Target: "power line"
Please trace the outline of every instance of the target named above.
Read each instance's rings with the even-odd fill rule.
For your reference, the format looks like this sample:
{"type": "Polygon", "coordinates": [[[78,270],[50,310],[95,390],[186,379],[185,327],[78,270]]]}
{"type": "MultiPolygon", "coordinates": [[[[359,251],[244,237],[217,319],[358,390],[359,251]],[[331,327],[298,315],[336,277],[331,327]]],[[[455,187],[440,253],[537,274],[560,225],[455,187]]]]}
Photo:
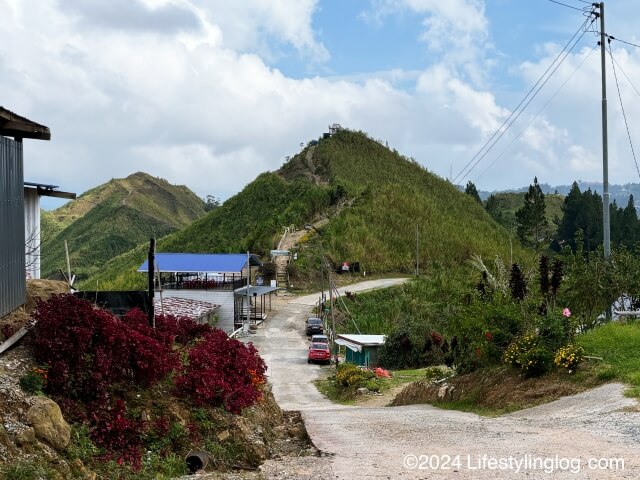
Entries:
{"type": "Polygon", "coordinates": [[[631,150],[636,168],[639,178],[640,176],[640,168],[639,168],[632,141],[629,128],[626,114],[622,100],[618,79],[615,66],[614,58],[612,52],[610,39],[608,43],[608,48],[611,59],[612,59],[613,71],[617,89],[619,99],[622,111],[626,129],[628,138],[630,144],[631,150]]]}
{"type": "MultiPolygon", "coordinates": [[[[515,122],[552,76],[583,37],[587,30],[584,28],[589,20],[589,17],[583,23],[560,53],[516,108],[502,124],[499,128],[464,168],[456,177],[453,182],[455,184],[458,180],[463,181],[504,135],[507,131],[515,122]],[[582,29],[582,33],[567,51],[567,47],[582,29]],[[563,53],[564,55],[554,67],[554,65],[563,53]],[[535,93],[531,94],[535,89],[535,93]],[[552,69],[551,73],[547,74],[552,69]],[[521,105],[522,107],[518,112],[521,105]],[[481,154],[484,149],[485,151],[481,154]]],[[[595,21],[592,17],[591,22],[595,21]]]]}
{"type": "Polygon", "coordinates": [[[556,4],[564,6],[568,8],[580,11],[584,11],[584,9],[582,8],[575,7],[558,1],[556,0],[547,0],[549,1],[556,4]]]}
{"type": "Polygon", "coordinates": [[[528,123],[508,145],[482,172],[482,173],[475,178],[474,183],[476,183],[509,149],[524,133],[540,115],[557,95],[577,72],[596,49],[599,46],[596,44],[582,60],[579,64],[541,108],[539,110],[536,114],[528,123]]]}
{"type": "Polygon", "coordinates": [[[543,74],[531,88],[520,102],[499,127],[469,161],[452,181],[453,184],[458,183],[458,180],[463,180],[475,166],[474,162],[480,157],[479,161],[485,156],[488,151],[483,154],[482,152],[489,147],[489,146],[494,139],[499,140],[499,139],[509,127],[505,127],[507,124],[525,102],[551,69],[580,32],[587,24],[589,19],[587,18],[570,39],[556,57],[543,74]],[[470,170],[465,173],[468,168],[470,170]],[[506,130],[502,131],[504,127],[506,130]]]}
{"type": "Polygon", "coordinates": [[[640,97],[640,92],[635,86],[631,80],[614,57],[612,57],[613,62],[618,66],[618,68],[623,74],[628,81],[629,83],[635,91],[638,96],[640,97]]]}
{"type": "Polygon", "coordinates": [[[610,35],[606,34],[605,35],[608,39],[613,40],[632,46],[639,48],[640,48],[640,45],[630,42],[626,41],[610,35]]]}

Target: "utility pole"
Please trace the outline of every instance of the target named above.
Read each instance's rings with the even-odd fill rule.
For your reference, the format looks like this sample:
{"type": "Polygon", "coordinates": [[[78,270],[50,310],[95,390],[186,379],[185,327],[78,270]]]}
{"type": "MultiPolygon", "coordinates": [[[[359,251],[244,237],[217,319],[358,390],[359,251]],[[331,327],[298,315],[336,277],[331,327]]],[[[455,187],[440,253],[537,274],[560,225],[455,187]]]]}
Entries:
{"type": "Polygon", "coordinates": [[[419,227],[417,223],[416,225],[416,277],[420,276],[419,275],[419,227]]]}
{"type": "Polygon", "coordinates": [[[604,2],[599,2],[600,30],[601,64],[602,86],[602,136],[603,170],[603,237],[604,253],[605,259],[609,258],[611,252],[610,241],[610,209],[609,205],[610,201],[609,195],[608,172],[608,137],[607,114],[606,70],[606,51],[605,40],[606,36],[605,29],[604,2]]]}

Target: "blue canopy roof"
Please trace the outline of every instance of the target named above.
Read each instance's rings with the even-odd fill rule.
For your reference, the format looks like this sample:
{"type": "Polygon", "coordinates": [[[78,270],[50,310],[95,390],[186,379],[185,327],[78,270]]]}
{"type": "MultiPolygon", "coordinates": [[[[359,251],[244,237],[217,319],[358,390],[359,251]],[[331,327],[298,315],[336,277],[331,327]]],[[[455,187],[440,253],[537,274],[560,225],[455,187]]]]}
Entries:
{"type": "MultiPolygon", "coordinates": [[[[206,254],[184,253],[157,253],[155,257],[155,264],[157,269],[161,272],[207,273],[240,273],[247,263],[247,254],[206,254]]],[[[256,255],[250,255],[250,265],[255,266],[262,265],[256,255]]],[[[139,267],[138,272],[148,272],[148,259],[139,267]]]]}

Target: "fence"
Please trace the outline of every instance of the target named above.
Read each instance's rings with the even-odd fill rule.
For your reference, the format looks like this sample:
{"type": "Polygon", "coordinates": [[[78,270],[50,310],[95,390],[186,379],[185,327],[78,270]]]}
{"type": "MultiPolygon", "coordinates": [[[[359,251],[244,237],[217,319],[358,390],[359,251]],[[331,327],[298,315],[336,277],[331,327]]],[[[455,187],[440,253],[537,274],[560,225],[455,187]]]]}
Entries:
{"type": "Polygon", "coordinates": [[[24,197],[23,158],[22,143],[0,136],[0,316],[5,315],[24,303],[26,295],[25,266],[24,207],[24,197]]]}

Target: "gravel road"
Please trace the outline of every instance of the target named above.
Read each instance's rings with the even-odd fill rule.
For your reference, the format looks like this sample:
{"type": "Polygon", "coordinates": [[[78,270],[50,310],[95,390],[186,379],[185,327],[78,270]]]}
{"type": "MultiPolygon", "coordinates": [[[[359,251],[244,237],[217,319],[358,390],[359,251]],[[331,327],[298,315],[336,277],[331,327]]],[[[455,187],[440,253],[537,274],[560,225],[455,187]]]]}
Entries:
{"type": "MultiPolygon", "coordinates": [[[[292,479],[444,478],[469,479],[500,478],[557,479],[640,479],[640,415],[636,401],[623,397],[624,385],[611,384],[548,404],[496,418],[489,418],[457,411],[442,410],[426,405],[387,408],[347,407],[333,404],[317,392],[312,382],[329,368],[306,364],[307,343],[302,325],[316,296],[287,299],[280,298],[273,304],[276,310],[251,338],[268,365],[275,398],[284,410],[301,410],[311,440],[326,456],[268,461],[262,470],[263,478],[292,479]]],[[[359,291],[351,285],[348,290],[359,291]]]]}

